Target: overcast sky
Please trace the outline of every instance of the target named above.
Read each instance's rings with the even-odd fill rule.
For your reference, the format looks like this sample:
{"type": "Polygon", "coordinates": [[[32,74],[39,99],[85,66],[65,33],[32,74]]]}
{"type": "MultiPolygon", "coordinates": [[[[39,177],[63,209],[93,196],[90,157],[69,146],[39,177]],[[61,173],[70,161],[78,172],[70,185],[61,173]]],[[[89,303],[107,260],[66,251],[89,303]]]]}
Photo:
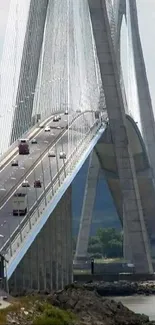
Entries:
{"type": "Polygon", "coordinates": [[[5,29],[7,20],[7,16],[9,7],[10,0],[0,0],[0,58],[1,56],[1,55],[3,43],[5,33],[5,29]]]}
{"type": "MultiPolygon", "coordinates": [[[[155,112],[155,90],[154,92],[155,84],[155,43],[154,39],[155,21],[155,0],[137,0],[139,16],[139,21],[141,37],[144,54],[148,76],[151,93],[153,102],[154,110],[155,112]]],[[[5,29],[7,20],[7,16],[9,7],[10,0],[0,0],[0,57],[1,59],[2,47],[3,49],[3,44],[5,33],[5,29]]],[[[127,0],[130,1],[135,1],[133,0],[127,0]]]]}

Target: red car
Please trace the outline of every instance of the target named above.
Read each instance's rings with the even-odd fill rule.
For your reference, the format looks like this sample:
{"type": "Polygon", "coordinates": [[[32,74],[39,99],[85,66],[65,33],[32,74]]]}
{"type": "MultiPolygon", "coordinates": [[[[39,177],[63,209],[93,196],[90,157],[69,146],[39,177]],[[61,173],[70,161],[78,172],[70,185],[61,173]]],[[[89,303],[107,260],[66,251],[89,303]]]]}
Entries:
{"type": "Polygon", "coordinates": [[[41,182],[40,180],[35,180],[34,183],[34,188],[41,188],[42,187],[41,182]]]}

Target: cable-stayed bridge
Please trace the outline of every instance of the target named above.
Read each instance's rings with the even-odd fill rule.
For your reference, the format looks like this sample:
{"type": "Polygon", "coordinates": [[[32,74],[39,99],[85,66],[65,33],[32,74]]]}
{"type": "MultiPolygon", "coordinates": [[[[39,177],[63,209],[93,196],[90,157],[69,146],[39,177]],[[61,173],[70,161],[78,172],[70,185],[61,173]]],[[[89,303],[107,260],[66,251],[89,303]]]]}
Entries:
{"type": "Polygon", "coordinates": [[[72,281],[72,259],[71,200],[71,183],[85,161],[89,156],[89,164],[75,260],[86,258],[89,234],[99,172],[102,168],[112,194],[124,231],[124,256],[127,261],[134,263],[136,273],[153,273],[154,213],[155,206],[154,199],[154,120],[151,101],[139,34],[136,1],[82,0],[75,1],[71,0],[44,0],[40,2],[36,0],[20,3],[16,0],[11,4],[1,69],[0,128],[1,132],[0,193],[1,250],[6,259],[6,273],[11,290],[31,288],[36,289],[57,289],[72,281]],[[125,15],[128,29],[129,70],[130,85],[129,96],[126,96],[120,60],[120,32],[123,14],[125,15]],[[27,212],[25,216],[13,216],[12,197],[17,192],[24,192],[27,197],[27,212]],[[18,155],[18,138],[29,138],[30,155],[18,155]],[[41,188],[36,188],[34,184],[36,180],[41,180],[41,188]],[[18,166],[12,168],[11,163],[13,159],[18,161],[18,166]],[[21,187],[25,180],[31,187],[21,187]],[[59,122],[53,119],[59,114],[59,122]],[[10,39],[10,27],[13,32],[10,39]],[[36,143],[30,142],[35,137],[36,143]]]}

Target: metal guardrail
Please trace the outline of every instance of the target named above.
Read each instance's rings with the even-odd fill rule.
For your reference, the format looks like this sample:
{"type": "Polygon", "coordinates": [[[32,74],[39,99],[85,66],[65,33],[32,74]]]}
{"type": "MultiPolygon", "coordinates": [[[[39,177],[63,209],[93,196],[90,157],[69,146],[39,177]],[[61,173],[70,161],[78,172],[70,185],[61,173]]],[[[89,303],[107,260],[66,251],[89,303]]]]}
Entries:
{"type": "MultiPolygon", "coordinates": [[[[62,183],[67,176],[68,176],[67,171],[68,168],[68,173],[70,172],[69,168],[73,169],[73,163],[75,164],[77,161],[77,154],[82,151],[80,150],[85,150],[85,146],[88,142],[86,141],[82,138],[80,142],[81,143],[78,143],[79,148],[77,151],[77,147],[74,149],[71,155],[59,171],[59,175],[58,177],[58,173],[53,180],[54,185],[50,183],[46,188],[46,192],[41,194],[39,201],[37,201],[31,212],[31,218],[32,220],[34,214],[38,213],[37,205],[41,205],[45,197],[45,194],[47,197],[49,190],[51,193],[51,187],[58,185],[55,190],[56,192],[57,190],[61,184],[60,185],[59,183],[60,175],[62,178],[61,183],[62,183]],[[64,175],[64,179],[62,176],[64,175]]],[[[17,241],[17,237],[20,236],[20,232],[22,231],[22,228],[29,227],[29,232],[32,228],[30,226],[30,216],[27,215],[23,220],[22,222],[16,229],[9,239],[5,244],[2,249],[5,252],[9,249],[11,254],[12,249],[13,241],[14,243],[16,239],[17,241]]],[[[87,139],[89,135],[90,135],[92,139],[94,137],[94,133],[98,131],[101,127],[101,123],[100,122],[97,126],[96,121],[93,126],[89,129],[88,133],[85,137],[85,140],[87,139]],[[91,132],[94,128],[96,130],[95,131],[92,136],[91,132]]],[[[51,199],[53,195],[49,197],[51,201],[51,199]]],[[[39,218],[35,218],[36,221],[39,218]]],[[[10,253],[10,258],[12,255],[12,253],[11,255],[10,253]]],[[[17,245],[18,249],[19,245],[17,245]]],[[[7,254],[9,254],[8,253],[4,253],[7,254]]],[[[40,217],[40,212],[39,215],[40,217]]]]}
{"type": "Polygon", "coordinates": [[[61,137],[64,132],[64,130],[59,133],[59,134],[48,146],[39,156],[31,166],[26,172],[27,173],[24,173],[17,183],[9,190],[11,191],[8,191],[6,196],[4,196],[2,200],[0,202],[0,206],[4,204],[7,199],[11,196],[17,187],[21,184],[31,171],[32,170],[34,169],[37,164],[42,158],[47,151],[48,153],[48,151],[51,146],[51,144],[55,143],[55,141],[57,141],[60,137],[61,139],[61,137]]]}
{"type": "MultiPolygon", "coordinates": [[[[39,218],[38,215],[38,211],[36,207],[36,206],[33,214],[31,214],[31,222],[33,218],[34,220],[35,218],[35,222],[31,224],[31,229],[29,226],[29,219],[23,224],[23,228],[19,229],[18,228],[18,232],[15,238],[13,239],[14,243],[12,242],[9,243],[9,249],[11,254],[10,257],[13,257],[12,250],[16,253],[20,246],[19,242],[20,240],[22,245],[23,241],[24,243],[25,236],[22,236],[22,242],[21,240],[21,236],[20,234],[25,231],[27,233],[32,230],[33,227],[42,216],[41,215],[46,207],[48,205],[45,205],[45,198],[44,200],[45,193],[42,193],[41,197],[39,201],[40,207],[38,208],[42,211],[39,211],[39,218]],[[18,242],[16,242],[16,249],[13,250],[12,247],[15,243],[18,239],[19,237],[19,241],[18,242]],[[30,229],[27,231],[26,231],[26,227],[30,229]],[[20,229],[20,233],[19,231],[20,229]]],[[[54,184],[52,185],[55,187],[54,194],[56,193],[59,188],[62,184],[65,178],[67,177],[70,172],[70,169],[68,173],[68,174],[66,174],[64,178],[63,179],[64,173],[63,174],[64,169],[64,165],[61,169],[61,171],[59,177],[61,176],[61,181],[59,185],[58,175],[56,175],[56,180],[54,184]]],[[[51,184],[49,184],[46,189],[46,198],[48,195],[49,199],[47,197],[47,204],[51,201],[52,197],[53,197],[50,192],[51,192],[51,184]]],[[[82,142],[83,146],[81,146],[83,150],[78,151],[80,157],[85,148],[85,145],[86,145],[90,142],[88,141],[87,140],[85,144],[82,142]]],[[[74,164],[77,156],[77,151],[74,150],[73,154],[72,152],[72,157],[74,157],[74,164]],[[76,152],[76,156],[75,154],[76,152]]],[[[66,166],[67,168],[67,165],[69,170],[70,161],[67,162],[66,166]]],[[[5,255],[6,259],[8,259],[8,256],[6,252],[5,255]]],[[[73,169],[73,164],[72,167],[73,169]]],[[[67,169],[66,172],[67,173],[67,169]]]]}
{"type": "MultiPolygon", "coordinates": [[[[60,140],[64,133],[65,134],[67,132],[66,129],[68,126],[67,126],[65,127],[64,127],[57,137],[53,140],[39,156],[27,171],[22,176],[18,182],[12,187],[2,199],[0,202],[0,206],[4,204],[7,199],[13,194],[16,189],[24,180],[27,176],[35,167],[45,154],[45,153],[49,151],[53,144],[60,140]]],[[[90,113],[91,113],[92,115],[93,111],[87,111],[80,113],[71,120],[70,128],[72,126],[77,119],[83,115],[90,113]]],[[[46,122],[44,121],[43,123],[47,123],[47,119],[46,122]]],[[[50,119],[52,118],[51,116],[50,119]]]]}
{"type": "MultiPolygon", "coordinates": [[[[18,140],[16,140],[8,149],[0,158],[0,171],[5,165],[5,164],[12,160],[15,155],[17,154],[18,150],[18,140]],[[12,151],[12,155],[10,155],[11,153],[12,151]],[[8,158],[6,161],[7,156],[8,158]],[[16,150],[16,151],[13,150],[17,149],[16,150]],[[4,164],[3,162],[4,159],[4,164]]],[[[40,124],[47,123],[51,120],[53,115],[52,115],[45,120],[41,122],[39,122],[33,126],[30,130],[27,131],[20,137],[27,138],[30,140],[39,133],[40,130],[39,127],[40,124]],[[36,132],[35,133],[33,132],[36,128],[36,132]]]]}
{"type": "MultiPolygon", "coordinates": [[[[38,161],[41,161],[43,155],[45,155],[45,153],[49,153],[47,152],[51,149],[50,148],[54,146],[55,147],[57,143],[61,140],[62,136],[63,136],[69,131],[65,129],[65,132],[64,129],[61,133],[61,136],[59,133],[59,136],[56,142],[52,143],[50,143],[50,144],[45,150],[39,157],[33,166],[31,166],[31,167],[26,173],[23,177],[24,179],[26,176],[26,174],[30,173],[35,167],[36,164],[38,164],[38,161]]],[[[75,121],[76,121],[84,115],[88,114],[92,116],[94,116],[94,112],[92,111],[85,111],[87,112],[83,112],[74,117],[69,127],[69,129],[71,128],[75,121]]],[[[19,228],[17,227],[13,234],[11,236],[12,239],[16,235],[19,230],[19,228]]],[[[26,222],[26,218],[28,218],[28,216],[25,216],[27,217],[22,220],[22,224],[26,222]]],[[[17,187],[17,183],[16,186],[14,187],[17,187]]],[[[21,183],[21,178],[20,181],[21,183]]],[[[7,244],[8,240],[6,243],[7,244]]],[[[10,193],[9,194],[10,196],[10,193]]],[[[5,198],[6,200],[6,197],[5,198]]]]}

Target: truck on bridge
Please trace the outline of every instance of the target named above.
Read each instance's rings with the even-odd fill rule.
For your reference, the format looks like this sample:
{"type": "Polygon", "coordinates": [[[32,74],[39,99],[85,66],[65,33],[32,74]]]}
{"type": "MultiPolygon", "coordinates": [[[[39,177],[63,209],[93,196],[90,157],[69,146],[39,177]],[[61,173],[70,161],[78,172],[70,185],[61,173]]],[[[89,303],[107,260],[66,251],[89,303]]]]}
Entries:
{"type": "Polygon", "coordinates": [[[20,138],[18,147],[19,151],[19,154],[25,155],[30,153],[29,146],[29,140],[27,139],[21,139],[20,138]]]}
{"type": "Polygon", "coordinates": [[[13,195],[13,203],[12,201],[13,209],[13,215],[15,215],[19,216],[24,215],[22,216],[26,215],[27,211],[27,194],[25,193],[17,193],[13,195]]]}

